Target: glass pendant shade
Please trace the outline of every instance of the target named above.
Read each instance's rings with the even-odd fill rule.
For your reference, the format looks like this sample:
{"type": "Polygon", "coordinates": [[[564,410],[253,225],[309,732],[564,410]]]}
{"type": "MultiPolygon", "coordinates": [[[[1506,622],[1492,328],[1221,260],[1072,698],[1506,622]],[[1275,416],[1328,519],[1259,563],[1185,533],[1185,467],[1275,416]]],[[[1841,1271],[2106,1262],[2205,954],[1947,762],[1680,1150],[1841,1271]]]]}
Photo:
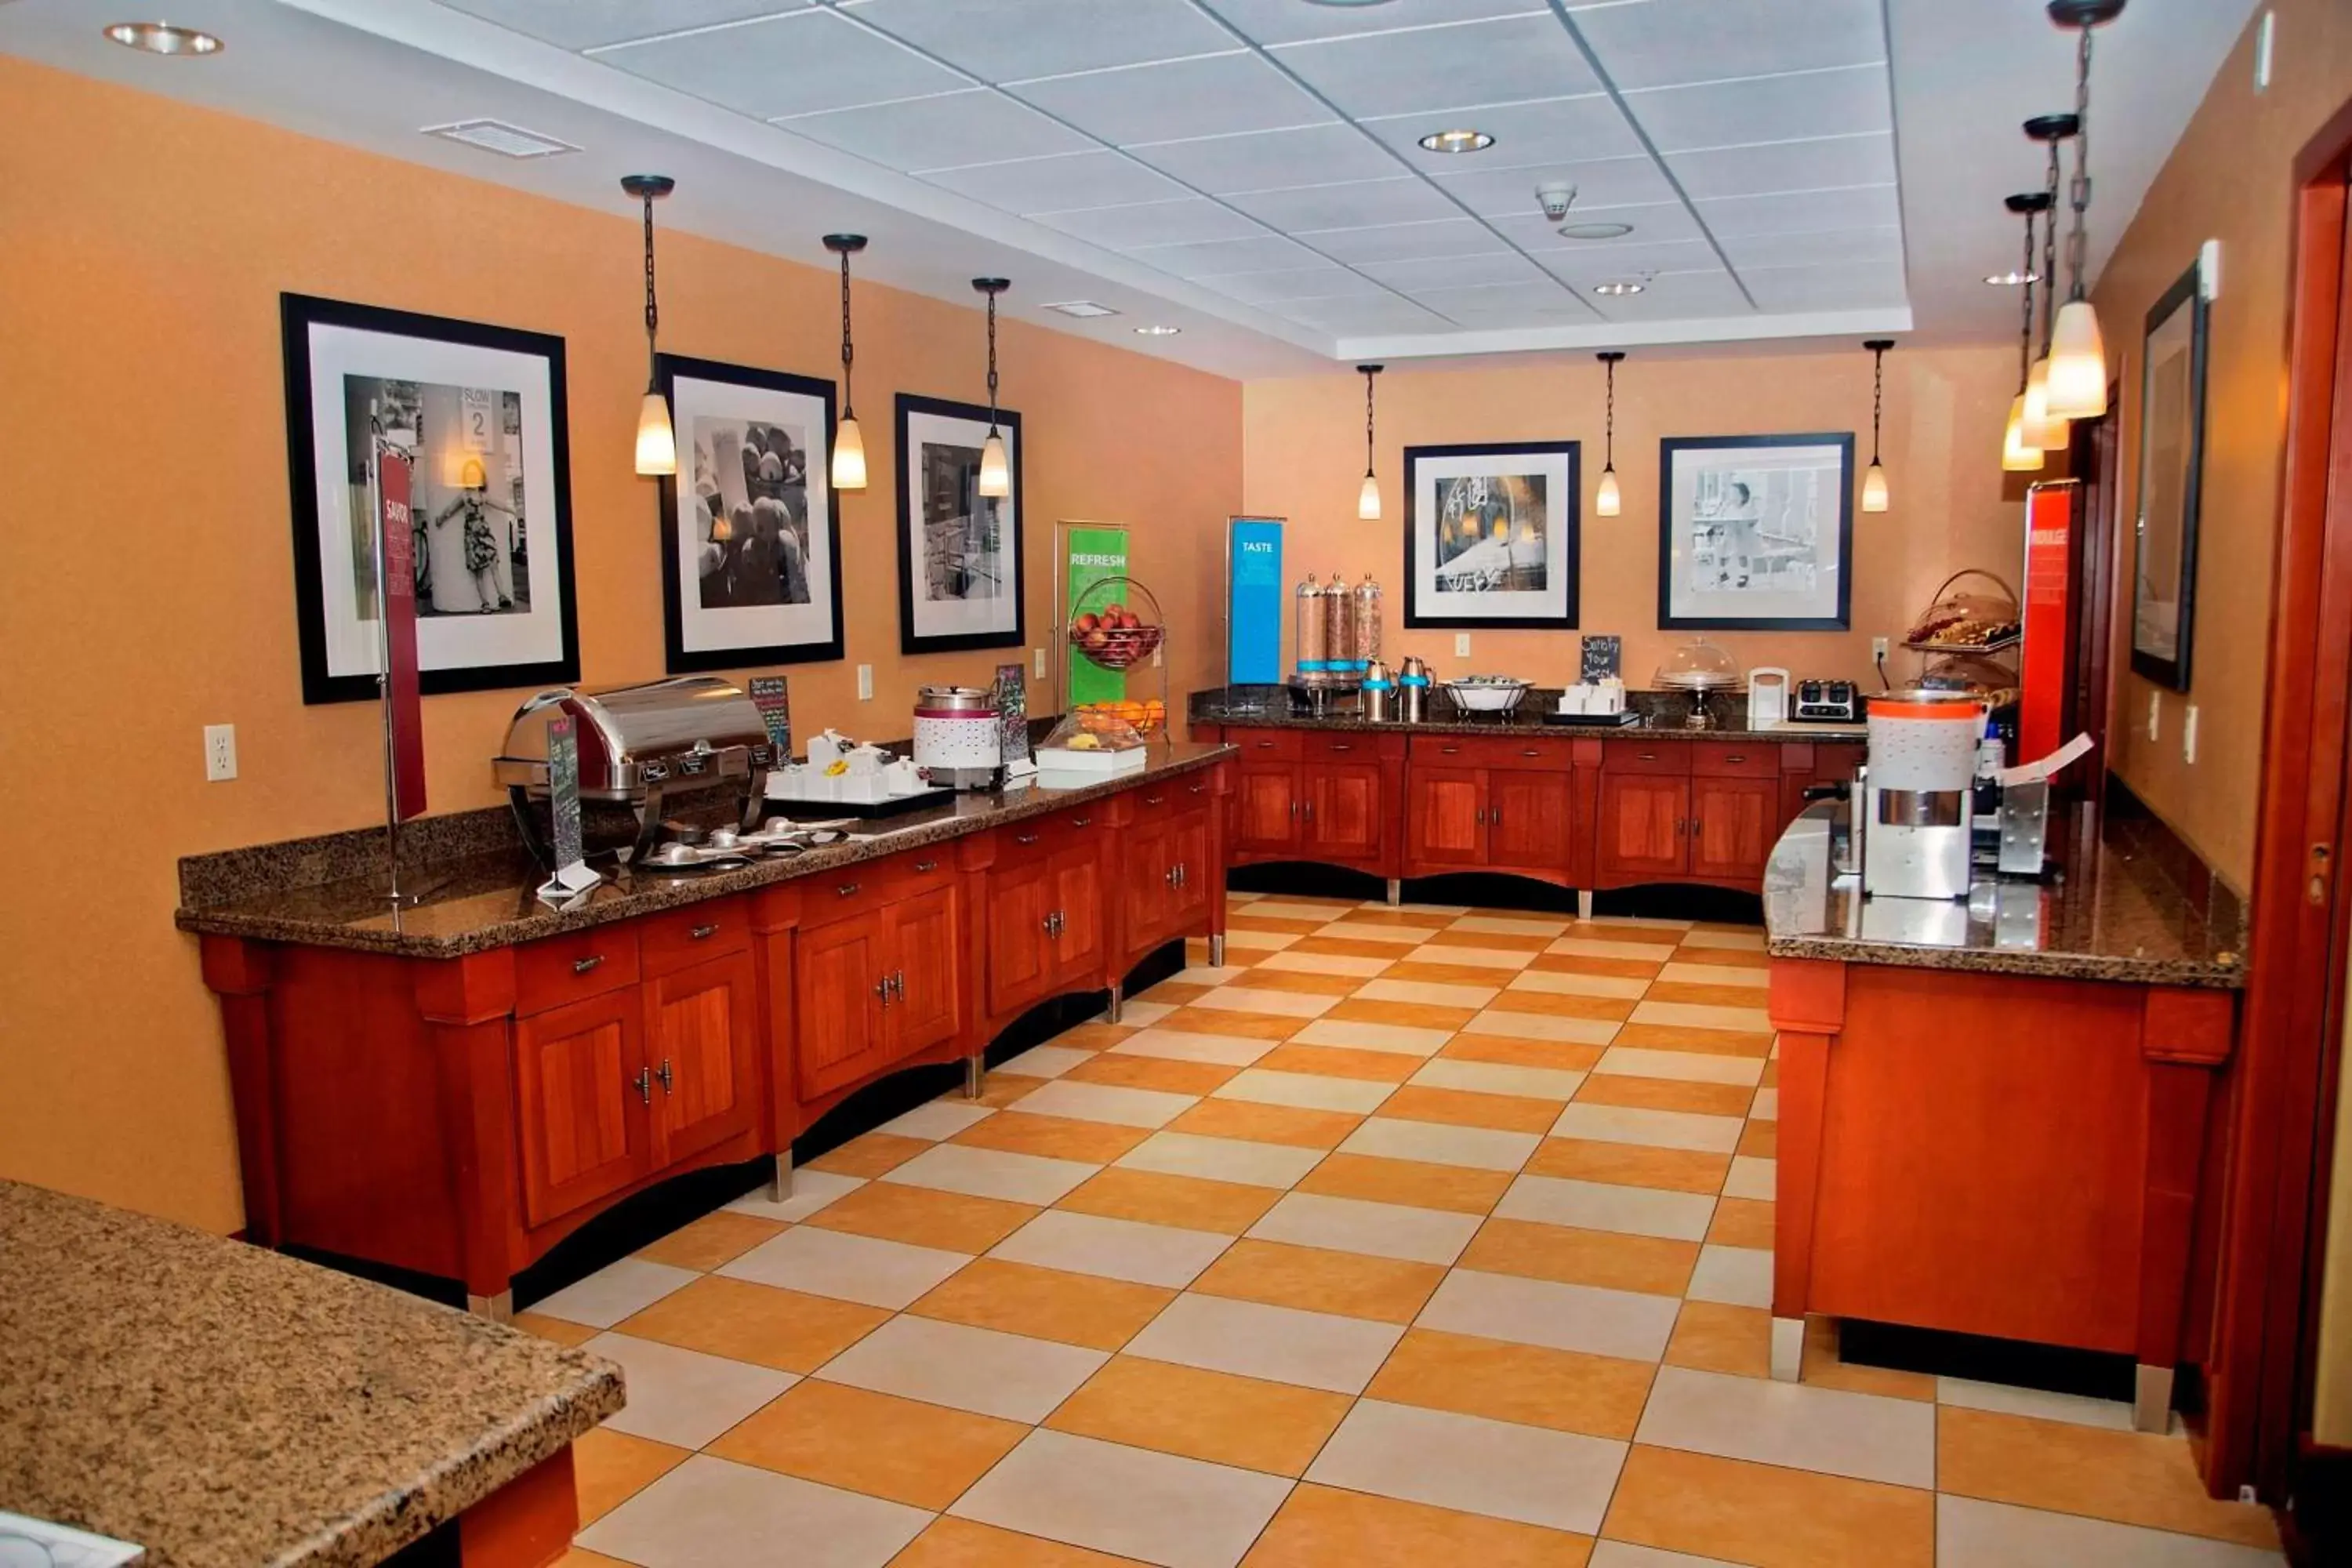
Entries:
{"type": "Polygon", "coordinates": [[[863,489],[867,485],[867,468],[860,426],[853,416],[841,420],[836,429],[831,468],[831,486],[837,490],[863,489]]]}
{"type": "Polygon", "coordinates": [[[642,400],[635,448],[635,470],[640,476],[670,476],[677,472],[677,452],[670,414],[666,399],[656,391],[649,390],[642,400]]]}
{"type": "Polygon", "coordinates": [[[2102,332],[2095,310],[2087,300],[2079,300],[2067,301],[2057,313],[2051,346],[2047,381],[2047,416],[2068,421],[2101,417],[2107,410],[2107,365],[2102,332]]]}
{"type": "Polygon", "coordinates": [[[1622,503],[1620,486],[1612,467],[1605,467],[1598,484],[1595,500],[1595,511],[1600,517],[1612,518],[1620,515],[1622,503]]]}
{"type": "Polygon", "coordinates": [[[2013,400],[2005,428],[2002,447],[2002,468],[2011,471],[2039,471],[2043,466],[2043,454],[2040,448],[2028,445],[2023,437],[2024,396],[2021,392],[2013,400]]]}
{"type": "Polygon", "coordinates": [[[2026,388],[2021,436],[2026,444],[2046,451],[2060,449],[2067,444],[2069,421],[2052,415],[2049,410],[2048,387],[2049,358],[2046,354],[2033,363],[2026,388]]]}
{"type": "Polygon", "coordinates": [[[1889,508],[1889,490],[1885,473],[1882,465],[1874,461],[1866,470],[1862,491],[1862,510],[1869,513],[1884,513],[1889,508]]]}
{"type": "Polygon", "coordinates": [[[982,497],[1003,498],[1009,496],[1009,469],[1005,447],[1001,435],[992,429],[985,439],[982,451],[977,484],[978,492],[982,497]]]}
{"type": "Polygon", "coordinates": [[[1360,491],[1358,514],[1360,521],[1378,521],[1381,515],[1381,494],[1376,478],[1369,471],[1364,478],[1360,491]]]}

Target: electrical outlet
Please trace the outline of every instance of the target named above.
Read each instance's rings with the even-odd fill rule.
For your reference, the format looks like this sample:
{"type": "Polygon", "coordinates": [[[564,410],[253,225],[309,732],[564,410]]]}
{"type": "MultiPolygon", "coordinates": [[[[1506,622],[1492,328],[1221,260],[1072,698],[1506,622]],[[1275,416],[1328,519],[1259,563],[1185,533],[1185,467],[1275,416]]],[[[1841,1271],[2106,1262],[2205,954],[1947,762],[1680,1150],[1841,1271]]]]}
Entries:
{"type": "Polygon", "coordinates": [[[208,782],[223,782],[235,780],[238,774],[235,727],[231,724],[206,725],[203,731],[205,760],[205,775],[208,782]]]}
{"type": "Polygon", "coordinates": [[[2199,707],[2192,703],[2186,707],[2183,720],[2182,739],[2184,761],[2192,766],[2197,759],[2199,722],[2199,707]]]}
{"type": "Polygon", "coordinates": [[[1034,678],[1041,681],[1047,678],[1047,651],[1043,646],[1034,649],[1034,678]]]}
{"type": "Polygon", "coordinates": [[[1890,649],[1890,639],[1885,636],[1876,636],[1872,638],[1872,651],[1874,662],[1882,664],[1888,658],[1890,649]]]}
{"type": "Polygon", "coordinates": [[[874,696],[873,667],[869,664],[859,664],[856,668],[856,679],[857,697],[859,700],[871,700],[874,696]]]}
{"type": "Polygon", "coordinates": [[[2275,41],[2275,16],[2273,11],[2265,10],[2259,26],[2254,52],[2254,87],[2257,93],[2267,91],[2273,78],[2275,41]]]}
{"type": "Polygon", "coordinates": [[[1471,637],[1469,632],[1457,633],[1454,645],[1454,654],[1456,658],[1466,658],[1471,656],[1471,637]]]}
{"type": "Polygon", "coordinates": [[[1150,660],[1150,667],[1157,668],[1163,666],[1164,645],[1154,648],[1150,660]]]}
{"type": "Polygon", "coordinates": [[[2151,692],[2147,721],[2147,736],[2149,742],[2154,742],[2159,739],[2161,712],[2161,692],[2151,692]]]}

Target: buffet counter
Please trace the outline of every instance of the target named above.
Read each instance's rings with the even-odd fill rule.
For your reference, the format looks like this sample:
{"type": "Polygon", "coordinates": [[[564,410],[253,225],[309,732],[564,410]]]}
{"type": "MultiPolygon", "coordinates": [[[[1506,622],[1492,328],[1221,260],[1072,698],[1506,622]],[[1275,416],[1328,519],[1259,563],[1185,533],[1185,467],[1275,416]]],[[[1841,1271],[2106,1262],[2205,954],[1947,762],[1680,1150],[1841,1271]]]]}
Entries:
{"type": "Polygon", "coordinates": [[[436,1562],[497,1568],[544,1563],[562,1553],[578,1522],[570,1444],[625,1404],[619,1369],[596,1358],[452,1312],[404,1294],[198,1231],[42,1189],[0,1181],[0,1509],[143,1546],[145,1568],[366,1568],[438,1529],[457,1538],[436,1562]]]}
{"type": "Polygon", "coordinates": [[[1865,897],[1846,870],[1846,805],[1810,806],[1779,840],[1765,877],[1770,1014],[1779,1049],[1773,1359],[1775,1375],[1796,1377],[1806,1313],[2124,1354],[2137,1363],[2136,1417],[2145,1431],[2166,1428],[2177,1365],[2203,1359],[2191,1322],[2192,1229],[2211,1172],[2204,1158],[2208,1110],[2231,1050],[2246,943],[2242,904],[2216,879],[2198,897],[2172,882],[2137,831],[2078,808],[2047,883],[1982,877],[1964,902],[1865,897]]]}

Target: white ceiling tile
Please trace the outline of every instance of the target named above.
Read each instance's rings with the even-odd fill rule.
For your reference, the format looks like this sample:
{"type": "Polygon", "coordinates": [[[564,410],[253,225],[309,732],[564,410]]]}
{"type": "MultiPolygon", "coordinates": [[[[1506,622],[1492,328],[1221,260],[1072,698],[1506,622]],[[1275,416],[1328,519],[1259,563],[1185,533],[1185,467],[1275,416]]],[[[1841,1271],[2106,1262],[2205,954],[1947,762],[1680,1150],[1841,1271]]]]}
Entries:
{"type": "Polygon", "coordinates": [[[1310,232],[1300,237],[1330,258],[1352,264],[1486,253],[1502,247],[1493,231],[1477,220],[1464,218],[1365,228],[1310,232]]]}
{"type": "Polygon", "coordinates": [[[1202,191],[1217,195],[1328,182],[1377,179],[1402,173],[1403,165],[1380,144],[1351,125],[1336,121],[1297,128],[1129,146],[1131,154],[1202,191]]]}
{"type": "Polygon", "coordinates": [[[1844,228],[1892,227],[1900,224],[1898,190],[1892,184],[1759,196],[1727,198],[1697,203],[1699,214],[1717,238],[1764,234],[1815,232],[1844,228]]]}
{"type": "Polygon", "coordinates": [[[1733,277],[1719,268],[1714,271],[1662,274],[1651,280],[1641,294],[1593,298],[1593,307],[1611,321],[1632,321],[1742,317],[1755,313],[1733,277]]]}
{"type": "Polygon", "coordinates": [[[1261,235],[1244,238],[1135,247],[1131,252],[1133,258],[1175,276],[1194,279],[1243,272],[1312,267],[1326,259],[1304,246],[1278,236],[1261,235]]]}
{"type": "Polygon", "coordinates": [[[1895,183],[1896,169],[1891,132],[1876,132],[1672,153],[1666,160],[1689,197],[1696,199],[1895,183]]]}
{"type": "Polygon", "coordinates": [[[1883,66],[1864,66],[1626,93],[1627,107],[1662,153],[1891,130],[1893,121],[1886,71],[1883,66]]]}
{"type": "Polygon", "coordinates": [[[1572,19],[1614,82],[1626,89],[1885,61],[1887,55],[1879,0],[1650,0],[1645,4],[1600,7],[1577,14],[1572,19]]]}
{"type": "Polygon", "coordinates": [[[1408,291],[1414,301],[1457,321],[1467,311],[1489,318],[1507,311],[1530,316],[1570,316],[1591,321],[1593,311],[1557,280],[1544,279],[1486,286],[1422,288],[1408,291]]]}
{"type": "Polygon", "coordinates": [[[1256,56],[1242,53],[1086,74],[1025,84],[1009,90],[1098,138],[1118,144],[1311,124],[1330,120],[1332,115],[1256,56]]]}
{"type": "Polygon", "coordinates": [[[1249,219],[1204,198],[1188,197],[1182,199],[1071,212],[1034,215],[1034,221],[1088,241],[1120,250],[1256,237],[1265,232],[1249,219]]]}
{"type": "Polygon", "coordinates": [[[1251,37],[1268,45],[1373,32],[1433,26],[1489,16],[1547,14],[1547,7],[1538,0],[1389,0],[1356,7],[1315,5],[1297,0],[1202,0],[1205,5],[1251,37]]]}
{"type": "Polygon", "coordinates": [[[1531,251],[1535,261],[1551,274],[1581,288],[1605,280],[1665,273],[1720,270],[1721,263],[1711,246],[1700,239],[1656,244],[1617,242],[1587,244],[1567,248],[1531,251]]]}
{"type": "Polygon", "coordinates": [[[446,0],[452,7],[559,46],[576,50],[635,38],[806,8],[815,0],[446,0]]]}
{"type": "Polygon", "coordinates": [[[1231,275],[1202,279],[1202,286],[1249,303],[1265,304],[1296,300],[1392,297],[1391,290],[1372,280],[1345,268],[1328,264],[1315,268],[1231,275]]]}
{"type": "Polygon", "coordinates": [[[1236,47],[1229,33],[1184,0],[868,0],[855,11],[856,17],[992,82],[1094,69],[1214,52],[1236,47]]]}
{"type": "Polygon", "coordinates": [[[1097,150],[969,166],[925,169],[921,176],[936,184],[1013,213],[1067,211],[1181,198],[1188,194],[1180,185],[1117,152],[1097,150]]]}
{"type": "MultiPolygon", "coordinates": [[[[1442,187],[1483,217],[1540,214],[1535,192],[1539,184],[1566,183],[1578,191],[1570,222],[1583,218],[1594,208],[1676,202],[1679,198],[1654,159],[1642,155],[1573,163],[1538,163],[1533,166],[1434,171],[1442,187]]],[[[1593,216],[1614,216],[1622,215],[1589,214],[1593,216]]]]}
{"type": "Polygon", "coordinates": [[[898,170],[925,169],[968,160],[976,149],[1001,159],[1030,159],[1091,147],[1087,140],[1033,110],[984,89],[935,97],[799,116],[780,122],[784,129],[898,170]]]}
{"type": "Polygon", "coordinates": [[[1556,289],[1549,277],[1527,258],[1511,251],[1499,251],[1486,255],[1366,263],[1361,270],[1381,282],[1415,293],[1428,289],[1496,286],[1509,284],[1538,284],[1556,289]]]}
{"type": "Polygon", "coordinates": [[[1580,241],[1564,237],[1530,201],[1528,211],[1492,218],[1489,224],[1499,233],[1530,252],[1563,247],[1654,244],[1705,237],[1694,215],[1680,203],[1585,211],[1571,209],[1571,220],[1591,221],[1604,218],[1633,225],[1633,233],[1614,240],[1580,241]]]}
{"type": "Polygon", "coordinates": [[[1902,261],[1904,254],[1902,230],[1893,227],[1727,236],[1720,237],[1727,257],[1744,274],[1751,268],[1829,266],[1869,262],[1902,261]]]}
{"type": "Polygon", "coordinates": [[[970,85],[963,78],[889,40],[866,32],[833,12],[819,8],[716,30],[629,45],[599,53],[598,60],[739,111],[769,119],[958,90],[970,85]]]}
{"type": "Polygon", "coordinates": [[[1435,112],[1600,90],[1600,84],[1566,31],[1548,10],[1536,15],[1392,32],[1381,32],[1282,47],[1274,52],[1278,61],[1350,117],[1435,112]]]}
{"type": "Polygon", "coordinates": [[[1226,198],[1232,205],[1279,230],[1291,233],[1318,229],[1360,227],[1459,216],[1460,208],[1427,182],[1408,174],[1381,180],[1240,194],[1226,198]]]}
{"type": "Polygon", "coordinates": [[[1521,167],[1549,161],[1580,161],[1633,155],[1643,151],[1636,136],[1609,97],[1597,94],[1481,109],[1461,117],[1463,123],[1434,123],[1427,114],[1367,121],[1365,127],[1414,164],[1433,174],[1463,174],[1504,163],[1521,167]],[[1418,138],[1439,129],[1480,129],[1496,138],[1496,145],[1481,153],[1453,154],[1428,152],[1418,146],[1418,138]]]}
{"type": "Polygon", "coordinates": [[[1904,306],[1908,300],[1904,270],[1899,262],[1877,261],[1820,267],[1748,268],[1740,274],[1762,310],[1843,310],[1904,306]]]}
{"type": "Polygon", "coordinates": [[[1447,320],[1401,298],[1393,297],[1289,302],[1266,309],[1297,323],[1339,335],[1436,332],[1448,329],[1447,320]]]}

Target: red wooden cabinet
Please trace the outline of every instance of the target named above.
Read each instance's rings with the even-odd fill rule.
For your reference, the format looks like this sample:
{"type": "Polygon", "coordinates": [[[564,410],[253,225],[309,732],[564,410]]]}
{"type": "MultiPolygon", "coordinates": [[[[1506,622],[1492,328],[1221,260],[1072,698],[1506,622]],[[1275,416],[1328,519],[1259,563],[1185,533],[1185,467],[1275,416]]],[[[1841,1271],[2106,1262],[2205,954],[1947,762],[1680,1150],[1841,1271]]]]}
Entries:
{"type": "Polygon", "coordinates": [[[963,967],[956,888],[943,884],[892,904],[884,913],[883,959],[890,980],[890,992],[884,1010],[886,1044],[891,1061],[952,1039],[957,1032],[963,967]]]}
{"type": "Polygon", "coordinates": [[[570,1003],[518,1021],[514,1039],[514,1098],[520,1157],[520,1187],[525,1224],[540,1226],[630,1185],[650,1168],[651,1131],[645,1113],[653,1088],[645,1062],[639,994],[634,988],[570,1003]]]}
{"type": "Polygon", "coordinates": [[[1308,859],[1352,861],[1380,858],[1385,847],[1385,807],[1381,769],[1377,763],[1330,762],[1304,765],[1304,841],[1308,859]]]}
{"type": "Polygon", "coordinates": [[[1101,971],[1107,950],[1101,852],[1097,844],[1088,843],[1055,853],[1049,865],[1047,884],[1051,890],[1053,960],[1048,977],[1055,988],[1091,988],[1088,983],[1101,971]]]}
{"type": "Polygon", "coordinates": [[[988,873],[982,917],[985,931],[987,1009],[993,1016],[1021,1011],[1045,994],[1052,977],[1055,958],[1050,940],[1054,892],[1053,869],[1050,860],[1034,858],[992,868],[988,873]]]}
{"type": "Polygon", "coordinates": [[[1234,834],[1236,847],[1243,854],[1267,858],[1293,858],[1301,846],[1307,800],[1302,795],[1299,766],[1292,762],[1244,762],[1235,773],[1234,834]]]}
{"type": "Polygon", "coordinates": [[[762,1074],[758,1058],[757,983],[751,953],[740,950],[659,976],[643,986],[645,1060],[652,1077],[652,1164],[665,1167],[755,1128],[762,1074]]]}
{"type": "Polygon", "coordinates": [[[1481,769],[1462,767],[1415,766],[1409,773],[1407,819],[1407,864],[1411,869],[1426,872],[1484,868],[1488,860],[1486,824],[1485,776],[1481,769]]]}
{"type": "Polygon", "coordinates": [[[1776,777],[1725,777],[1696,775],[1690,783],[1689,873],[1695,879],[1711,881],[1750,882],[1759,880],[1782,825],[1779,810],[1780,784],[1776,777]]]}
{"type": "Polygon", "coordinates": [[[1486,827],[1489,857],[1497,868],[1548,872],[1558,878],[1566,876],[1571,850],[1571,795],[1570,776],[1564,772],[1498,769],[1486,774],[1486,827]]]}
{"type": "Polygon", "coordinates": [[[1685,838],[1690,784],[1685,777],[1643,773],[1604,773],[1601,780],[1597,868],[1604,882],[1633,882],[1654,878],[1677,879],[1688,868],[1685,838]]]}
{"type": "Polygon", "coordinates": [[[801,931],[796,946],[794,1006],[796,1024],[794,1053],[801,1100],[812,1100],[884,1069],[889,1061],[880,1017],[885,989],[881,921],[868,913],[801,931]]]}

